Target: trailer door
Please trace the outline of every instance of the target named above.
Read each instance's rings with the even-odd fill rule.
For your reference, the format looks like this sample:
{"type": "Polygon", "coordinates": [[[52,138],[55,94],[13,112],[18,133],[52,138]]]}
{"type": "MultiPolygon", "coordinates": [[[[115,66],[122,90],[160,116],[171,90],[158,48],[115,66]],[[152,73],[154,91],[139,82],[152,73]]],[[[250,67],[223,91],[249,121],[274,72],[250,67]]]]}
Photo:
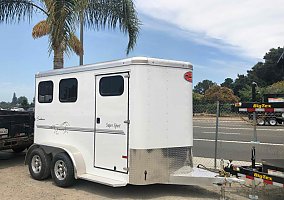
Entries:
{"type": "Polygon", "coordinates": [[[128,110],[129,108],[128,102],[129,102],[129,73],[117,73],[119,74],[97,75],[96,78],[96,92],[95,90],[96,98],[96,112],[95,145],[95,161],[94,163],[95,167],[120,172],[127,173],[128,163],[128,140],[129,118],[128,110]]]}

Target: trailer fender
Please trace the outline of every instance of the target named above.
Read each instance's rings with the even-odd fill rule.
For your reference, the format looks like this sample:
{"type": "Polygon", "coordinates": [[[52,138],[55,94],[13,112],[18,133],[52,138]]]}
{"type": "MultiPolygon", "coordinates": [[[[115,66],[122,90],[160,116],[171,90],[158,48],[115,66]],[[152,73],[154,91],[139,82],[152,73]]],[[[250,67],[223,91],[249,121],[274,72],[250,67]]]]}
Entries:
{"type": "Polygon", "coordinates": [[[77,149],[73,147],[68,145],[57,144],[51,143],[53,144],[43,144],[45,145],[33,144],[28,150],[25,160],[25,164],[27,164],[28,157],[32,150],[36,148],[41,148],[47,154],[52,154],[52,156],[56,156],[54,155],[61,152],[64,152],[68,154],[72,161],[74,166],[74,176],[77,180],[77,177],[81,175],[86,173],[86,171],[85,162],[81,153],[77,149]]]}
{"type": "Polygon", "coordinates": [[[27,154],[26,152],[24,164],[27,165],[28,164],[27,161],[28,163],[28,158],[33,149],[39,148],[40,146],[41,145],[33,144],[28,148],[27,154]]]}

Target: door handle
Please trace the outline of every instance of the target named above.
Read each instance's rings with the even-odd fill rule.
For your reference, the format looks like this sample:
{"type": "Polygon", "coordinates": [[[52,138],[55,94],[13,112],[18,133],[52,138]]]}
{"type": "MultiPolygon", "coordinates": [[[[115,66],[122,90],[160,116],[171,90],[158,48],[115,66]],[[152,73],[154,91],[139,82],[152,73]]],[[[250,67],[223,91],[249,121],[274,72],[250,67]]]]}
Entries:
{"type": "Polygon", "coordinates": [[[124,123],[129,124],[130,124],[130,120],[125,120],[124,123]]]}
{"type": "Polygon", "coordinates": [[[97,124],[100,124],[100,118],[97,118],[96,120],[97,124]]]}

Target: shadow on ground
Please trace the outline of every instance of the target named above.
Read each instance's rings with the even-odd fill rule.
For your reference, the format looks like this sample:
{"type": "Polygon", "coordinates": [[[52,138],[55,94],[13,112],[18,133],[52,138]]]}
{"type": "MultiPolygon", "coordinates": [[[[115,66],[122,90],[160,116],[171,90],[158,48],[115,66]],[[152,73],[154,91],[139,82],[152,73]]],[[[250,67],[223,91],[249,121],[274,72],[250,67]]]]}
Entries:
{"type": "Polygon", "coordinates": [[[27,153],[23,152],[19,153],[15,153],[12,151],[9,150],[5,151],[0,151],[0,169],[7,168],[5,167],[10,167],[18,165],[24,165],[25,155],[27,153]]]}
{"type": "Polygon", "coordinates": [[[199,198],[209,197],[213,199],[217,199],[221,196],[219,196],[217,188],[216,187],[216,192],[209,191],[200,187],[196,186],[190,186],[168,185],[159,184],[142,186],[128,185],[126,187],[114,188],[106,186],[100,184],[92,183],[80,179],[74,187],[79,190],[83,190],[89,193],[93,193],[100,196],[111,199],[123,199],[127,198],[134,199],[147,199],[167,197],[173,197],[173,199],[178,197],[199,198]]]}

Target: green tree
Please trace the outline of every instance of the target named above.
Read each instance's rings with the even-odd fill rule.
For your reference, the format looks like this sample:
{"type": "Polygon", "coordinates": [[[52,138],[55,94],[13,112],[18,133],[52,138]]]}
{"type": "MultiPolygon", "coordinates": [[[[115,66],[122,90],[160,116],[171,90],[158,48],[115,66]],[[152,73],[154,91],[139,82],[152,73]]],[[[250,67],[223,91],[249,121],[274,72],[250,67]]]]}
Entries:
{"type": "Polygon", "coordinates": [[[199,104],[203,102],[203,99],[204,95],[194,92],[193,92],[192,96],[193,94],[193,103],[194,105],[199,104]]]}
{"type": "Polygon", "coordinates": [[[16,94],[14,91],[13,96],[11,104],[14,105],[16,105],[18,101],[18,97],[17,99],[16,94]]]}
{"type": "Polygon", "coordinates": [[[284,49],[279,47],[280,48],[275,49],[275,48],[270,49],[269,52],[267,52],[263,58],[265,62],[259,62],[251,68],[253,69],[248,71],[247,77],[251,80],[254,81],[258,84],[258,86],[262,87],[270,85],[279,81],[282,81],[284,77],[284,71],[282,63],[278,63],[279,59],[282,54],[284,49]]]}
{"type": "Polygon", "coordinates": [[[12,107],[11,103],[7,102],[2,102],[4,101],[0,102],[0,108],[5,109],[10,109],[12,107]]]}
{"type": "Polygon", "coordinates": [[[31,103],[30,102],[30,107],[35,107],[35,97],[33,97],[33,99],[31,103]]]}
{"type": "Polygon", "coordinates": [[[280,81],[278,82],[273,84],[265,88],[264,91],[265,94],[284,94],[284,81],[280,81]]]}
{"type": "MultiPolygon", "coordinates": [[[[251,102],[252,100],[252,89],[251,85],[246,85],[244,88],[239,91],[239,97],[241,102],[251,102]]],[[[263,88],[259,87],[257,87],[256,90],[256,101],[261,102],[263,94],[263,88]]]]}
{"type": "Polygon", "coordinates": [[[198,82],[198,84],[194,87],[193,91],[196,93],[204,95],[206,90],[207,90],[214,85],[216,85],[216,83],[215,83],[210,80],[203,80],[202,82],[198,82]]]}
{"type": "Polygon", "coordinates": [[[255,82],[257,83],[259,88],[262,88],[270,85],[279,81],[280,81],[284,80],[284,65],[283,52],[283,48],[278,47],[277,49],[273,48],[269,50],[270,51],[265,54],[264,58],[264,62],[259,62],[252,67],[252,69],[247,71],[247,75],[238,75],[238,76],[235,80],[232,85],[232,89],[233,89],[235,95],[239,96],[243,99],[248,99],[248,91],[250,91],[246,88],[251,87],[251,82],[255,82]]]}
{"type": "Polygon", "coordinates": [[[222,84],[220,85],[223,87],[227,87],[228,88],[233,89],[233,85],[234,81],[232,78],[226,78],[222,84]]]}
{"type": "Polygon", "coordinates": [[[250,85],[251,85],[252,81],[245,75],[242,75],[238,74],[236,79],[235,80],[233,84],[233,91],[236,96],[240,96],[240,92],[239,91],[245,88],[250,85]]]}
{"type": "Polygon", "coordinates": [[[29,106],[28,99],[24,96],[22,96],[18,98],[18,104],[20,104],[22,108],[27,109],[29,106]]]}
{"type": "Polygon", "coordinates": [[[218,101],[219,101],[222,103],[234,103],[239,101],[239,98],[236,96],[234,94],[232,90],[226,87],[222,87],[217,85],[215,85],[206,90],[204,97],[204,100],[211,103],[218,101]]]}
{"type": "Polygon", "coordinates": [[[27,20],[31,20],[34,15],[40,12],[46,15],[46,20],[40,22],[33,28],[33,37],[36,38],[41,37],[45,35],[49,35],[49,52],[53,51],[54,55],[53,61],[54,63],[54,69],[58,69],[63,68],[64,62],[64,54],[73,51],[78,54],[81,54],[83,50],[82,45],[75,35],[77,29],[80,22],[80,20],[85,27],[97,30],[107,28],[115,29],[117,26],[123,33],[128,34],[129,40],[126,52],[128,54],[134,47],[138,36],[140,23],[138,19],[134,4],[132,0],[120,0],[118,1],[110,0],[31,0],[0,0],[0,22],[12,23],[27,20]]]}
{"type": "Polygon", "coordinates": [[[18,104],[20,104],[20,105],[24,102],[28,102],[28,101],[27,97],[23,96],[22,96],[18,98],[18,104]]]}

